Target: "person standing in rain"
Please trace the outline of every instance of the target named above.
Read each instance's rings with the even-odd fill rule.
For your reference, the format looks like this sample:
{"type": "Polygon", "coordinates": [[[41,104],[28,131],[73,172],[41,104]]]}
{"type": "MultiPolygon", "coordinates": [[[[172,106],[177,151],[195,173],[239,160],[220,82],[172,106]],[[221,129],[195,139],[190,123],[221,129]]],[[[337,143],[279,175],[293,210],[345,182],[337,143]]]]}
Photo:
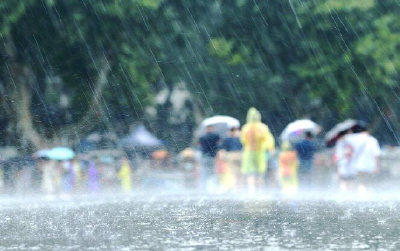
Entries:
{"type": "Polygon", "coordinates": [[[242,155],[242,145],[240,139],[240,129],[236,127],[232,127],[230,130],[227,138],[225,138],[221,146],[221,151],[220,151],[226,160],[227,164],[228,173],[232,178],[232,185],[234,190],[238,190],[241,185],[241,176],[240,172],[242,155]]]}
{"type": "Polygon", "coordinates": [[[68,193],[72,193],[74,188],[74,179],[75,179],[71,161],[64,161],[62,165],[61,180],[62,178],[62,186],[63,192],[68,193]]]}
{"type": "Polygon", "coordinates": [[[372,180],[373,176],[379,172],[379,159],[381,151],[377,139],[370,135],[368,131],[365,123],[361,122],[353,128],[354,133],[345,136],[344,141],[350,148],[349,158],[350,164],[352,169],[356,170],[357,176],[358,189],[361,194],[366,193],[367,186],[372,180]]]}
{"type": "Polygon", "coordinates": [[[63,164],[63,186],[64,192],[70,193],[77,192],[80,190],[81,178],[81,165],[80,161],[76,156],[75,158],[69,161],[65,161],[63,164]]]}
{"type": "Polygon", "coordinates": [[[314,157],[315,153],[317,149],[316,143],[313,140],[314,136],[313,135],[310,131],[306,131],[308,132],[305,132],[305,138],[299,142],[295,145],[295,149],[296,149],[300,165],[299,166],[298,174],[299,176],[300,186],[303,187],[308,186],[312,184],[312,177],[314,157]]]}
{"type": "Polygon", "coordinates": [[[209,190],[210,186],[209,185],[214,177],[215,173],[215,158],[218,150],[218,146],[220,141],[220,136],[214,132],[214,128],[211,126],[206,126],[206,133],[200,137],[199,141],[200,149],[202,154],[201,158],[200,173],[200,185],[201,189],[205,190],[209,190]]]}
{"type": "Polygon", "coordinates": [[[41,187],[42,191],[48,194],[53,194],[55,191],[55,175],[56,161],[52,160],[43,159],[43,160],[40,167],[42,172],[42,178],[41,187]]]}
{"type": "Polygon", "coordinates": [[[1,177],[2,181],[0,183],[2,182],[3,184],[4,189],[7,193],[12,191],[14,188],[14,171],[12,167],[12,163],[9,161],[3,160],[1,164],[2,170],[0,170],[1,174],[0,179],[1,177]]]}
{"type": "Polygon", "coordinates": [[[350,145],[345,141],[345,136],[353,133],[351,129],[346,131],[339,133],[337,143],[336,141],[334,158],[337,166],[337,171],[339,180],[340,190],[345,191],[352,190],[356,179],[357,172],[351,164],[351,157],[352,149],[350,145]]]}
{"type": "Polygon", "coordinates": [[[73,187],[75,192],[79,191],[81,188],[82,176],[82,172],[81,161],[78,159],[80,158],[75,157],[70,163],[70,169],[73,174],[72,176],[73,178],[72,183],[73,181],[73,187]]]}
{"type": "Polygon", "coordinates": [[[130,164],[128,159],[127,158],[123,158],[122,160],[122,164],[121,168],[118,173],[118,177],[120,180],[121,184],[121,188],[123,192],[127,193],[131,192],[132,188],[132,172],[130,164]]]}
{"type": "Polygon", "coordinates": [[[279,164],[278,177],[280,182],[281,188],[283,193],[288,194],[292,194],[297,192],[298,186],[298,178],[297,174],[298,170],[298,165],[297,152],[293,150],[291,145],[288,141],[282,142],[281,150],[279,154],[279,164]]]}
{"type": "Polygon", "coordinates": [[[96,159],[97,160],[92,160],[89,162],[89,166],[87,172],[87,186],[89,190],[90,193],[99,193],[100,191],[100,174],[98,169],[96,165],[96,161],[98,164],[98,160],[96,159]]]}
{"type": "Polygon", "coordinates": [[[241,140],[244,150],[243,152],[242,167],[241,171],[245,177],[247,188],[253,193],[257,189],[263,188],[264,183],[264,179],[267,167],[267,163],[266,158],[267,150],[272,151],[275,147],[275,141],[267,125],[263,124],[261,121],[261,115],[258,110],[254,108],[250,108],[247,115],[247,122],[242,129],[241,140]]]}

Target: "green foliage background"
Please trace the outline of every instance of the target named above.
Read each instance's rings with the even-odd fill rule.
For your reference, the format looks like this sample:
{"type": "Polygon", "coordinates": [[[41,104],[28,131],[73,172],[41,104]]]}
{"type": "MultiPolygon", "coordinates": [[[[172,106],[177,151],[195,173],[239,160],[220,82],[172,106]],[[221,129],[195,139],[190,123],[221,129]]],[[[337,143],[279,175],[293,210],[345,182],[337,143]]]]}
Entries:
{"type": "MultiPolygon", "coordinates": [[[[106,58],[110,69],[101,102],[104,111],[94,123],[100,127],[109,124],[107,128],[144,119],[144,108],[151,103],[157,88],[157,84],[161,79],[172,85],[181,81],[185,81],[205,117],[217,114],[231,115],[244,120],[247,109],[252,105],[261,110],[265,121],[270,125],[275,134],[279,134],[285,125],[296,118],[309,117],[328,128],[348,116],[368,120],[383,140],[395,143],[399,129],[399,115],[400,25],[399,6],[395,0],[318,0],[293,0],[285,1],[239,0],[192,1],[182,0],[103,0],[99,1],[35,0],[5,0],[0,3],[0,51],[3,59],[0,66],[0,81],[4,86],[1,100],[4,110],[11,101],[13,77],[8,68],[10,64],[30,67],[33,80],[29,86],[33,96],[32,109],[37,119],[35,126],[47,132],[78,121],[91,109],[89,101],[93,93],[102,59],[106,58]],[[61,92],[66,92],[72,97],[71,106],[65,111],[60,109],[57,104],[61,92]],[[72,113],[71,119],[55,117],[54,121],[46,121],[47,107],[55,107],[56,114],[72,113]],[[17,56],[11,57],[5,41],[12,39],[17,56]],[[51,80],[56,77],[58,84],[51,80]]],[[[12,112],[2,112],[1,120],[5,126],[11,120],[12,112]]],[[[12,133],[3,125],[2,134],[6,139],[12,133]]]]}

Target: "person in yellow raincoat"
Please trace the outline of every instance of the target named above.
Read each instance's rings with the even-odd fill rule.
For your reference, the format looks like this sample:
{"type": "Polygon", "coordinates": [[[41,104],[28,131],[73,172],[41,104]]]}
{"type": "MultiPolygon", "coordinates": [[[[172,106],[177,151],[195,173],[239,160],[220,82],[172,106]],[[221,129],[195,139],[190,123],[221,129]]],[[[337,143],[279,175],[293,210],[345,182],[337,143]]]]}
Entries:
{"type": "Polygon", "coordinates": [[[132,177],[131,172],[132,174],[130,163],[129,165],[129,161],[126,157],[122,160],[122,164],[121,168],[118,173],[118,178],[120,179],[121,183],[121,187],[123,192],[127,193],[131,192],[132,188],[132,177]]]}
{"type": "Polygon", "coordinates": [[[283,193],[288,194],[295,194],[298,189],[299,184],[298,179],[297,173],[298,167],[298,162],[297,153],[288,141],[283,142],[281,147],[281,151],[279,155],[279,166],[278,177],[280,182],[281,188],[283,193]]]}
{"type": "Polygon", "coordinates": [[[267,168],[267,151],[273,151],[275,147],[275,141],[267,125],[263,124],[261,121],[261,115],[258,110],[254,108],[250,108],[247,115],[247,123],[242,127],[241,141],[243,145],[242,173],[245,177],[248,188],[252,192],[263,187],[264,183],[264,178],[267,168]]]}

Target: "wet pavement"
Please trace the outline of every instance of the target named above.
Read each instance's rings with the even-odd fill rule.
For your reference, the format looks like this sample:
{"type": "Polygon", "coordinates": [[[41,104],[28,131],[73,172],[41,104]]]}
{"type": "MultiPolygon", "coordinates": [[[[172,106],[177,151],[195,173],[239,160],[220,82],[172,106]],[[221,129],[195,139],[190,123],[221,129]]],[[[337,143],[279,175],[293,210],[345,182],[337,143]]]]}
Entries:
{"type": "Polygon", "coordinates": [[[235,195],[203,196],[192,194],[167,194],[154,196],[149,194],[128,196],[119,195],[85,196],[70,198],[48,198],[44,197],[14,198],[3,198],[0,203],[0,250],[351,250],[400,250],[400,201],[393,199],[384,200],[378,197],[361,201],[357,196],[350,198],[316,196],[299,199],[260,194],[252,196],[235,195]]]}

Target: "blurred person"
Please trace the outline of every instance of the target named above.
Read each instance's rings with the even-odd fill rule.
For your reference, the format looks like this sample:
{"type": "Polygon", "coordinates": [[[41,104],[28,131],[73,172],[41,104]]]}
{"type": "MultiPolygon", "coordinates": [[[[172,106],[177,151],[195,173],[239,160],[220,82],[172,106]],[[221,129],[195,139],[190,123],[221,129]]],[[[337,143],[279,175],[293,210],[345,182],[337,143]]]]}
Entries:
{"type": "Polygon", "coordinates": [[[15,182],[15,172],[12,164],[9,160],[5,160],[3,161],[2,162],[2,177],[4,190],[6,193],[10,192],[14,190],[15,182]]]}
{"type": "Polygon", "coordinates": [[[43,192],[49,194],[53,194],[55,191],[55,173],[56,163],[54,160],[50,160],[46,159],[43,158],[40,163],[40,169],[42,172],[42,177],[41,188],[43,192]]]}
{"type": "Polygon", "coordinates": [[[194,150],[190,148],[185,148],[179,155],[179,162],[182,166],[182,168],[186,171],[194,171],[196,167],[197,161],[195,154],[196,154],[194,150]]]}
{"type": "Polygon", "coordinates": [[[74,188],[74,175],[72,167],[72,162],[70,161],[64,161],[62,164],[62,170],[61,174],[62,184],[62,188],[63,192],[68,193],[72,193],[74,188]]]}
{"type": "Polygon", "coordinates": [[[263,188],[264,183],[264,178],[267,167],[266,154],[268,150],[272,151],[275,147],[275,141],[267,125],[263,124],[261,121],[261,115],[258,110],[254,108],[250,108],[247,115],[247,123],[242,127],[241,141],[243,145],[242,167],[241,170],[243,175],[245,176],[247,188],[253,193],[257,189],[263,188]]]}
{"type": "Polygon", "coordinates": [[[33,182],[32,178],[33,179],[32,175],[34,167],[34,162],[31,156],[27,155],[25,156],[20,156],[13,161],[13,168],[15,172],[14,179],[15,184],[14,189],[15,193],[27,192],[27,191],[32,189],[33,182]]]}
{"type": "Polygon", "coordinates": [[[170,158],[171,160],[171,155],[167,149],[161,149],[151,153],[151,158],[154,166],[155,166],[160,169],[166,169],[171,168],[171,163],[170,158]]]}
{"type": "Polygon", "coordinates": [[[18,192],[22,190],[22,187],[26,187],[31,181],[29,175],[31,170],[26,170],[29,165],[29,160],[24,156],[15,156],[17,157],[10,158],[6,160],[2,163],[4,179],[4,184],[5,192],[9,193],[12,192],[18,192]]]}
{"type": "Polygon", "coordinates": [[[41,161],[40,158],[38,159],[34,159],[34,162],[32,172],[32,190],[38,192],[36,191],[40,191],[42,175],[42,173],[40,169],[40,165],[39,162],[41,161]]]}
{"type": "Polygon", "coordinates": [[[358,190],[361,194],[365,193],[367,189],[367,185],[372,181],[373,177],[379,173],[379,159],[381,152],[379,144],[376,138],[375,138],[368,133],[366,124],[360,122],[357,126],[353,128],[354,134],[349,134],[344,137],[344,142],[350,147],[349,159],[352,170],[353,168],[357,173],[357,180],[358,190]]]}
{"type": "Polygon", "coordinates": [[[287,194],[291,194],[295,193],[298,189],[298,176],[297,174],[299,161],[298,163],[297,152],[293,148],[290,142],[286,141],[282,143],[281,150],[279,154],[278,167],[278,177],[281,187],[283,193],[287,194]]]}
{"type": "Polygon", "coordinates": [[[228,137],[223,140],[221,147],[221,152],[223,156],[227,163],[228,175],[231,176],[232,180],[231,188],[234,190],[240,189],[242,181],[241,177],[242,151],[243,146],[240,140],[240,129],[237,127],[232,127],[228,133],[228,137]]]}
{"type": "Polygon", "coordinates": [[[224,193],[232,189],[233,187],[234,181],[233,174],[226,160],[226,158],[225,151],[218,151],[217,155],[215,159],[216,172],[217,182],[218,180],[217,188],[217,192],[220,193],[224,193]]]}
{"type": "Polygon", "coordinates": [[[345,136],[351,134],[353,130],[349,130],[340,133],[334,149],[334,159],[336,163],[340,189],[342,191],[348,191],[353,189],[357,173],[356,169],[351,165],[351,157],[352,149],[349,144],[345,140],[345,136]]]}
{"type": "Polygon", "coordinates": [[[80,160],[76,157],[72,160],[63,162],[63,171],[62,175],[63,183],[63,188],[65,192],[70,193],[74,192],[79,191],[82,178],[81,168],[81,164],[80,160]]]}
{"type": "Polygon", "coordinates": [[[123,192],[127,193],[131,192],[132,188],[132,172],[130,164],[128,159],[127,158],[123,158],[121,162],[122,164],[122,165],[118,173],[118,177],[120,180],[121,184],[121,188],[123,192]]]}
{"type": "Polygon", "coordinates": [[[58,161],[54,161],[53,176],[54,193],[58,193],[62,191],[63,181],[63,175],[65,168],[64,169],[65,163],[65,161],[57,160],[58,161]]]}
{"type": "Polygon", "coordinates": [[[114,158],[106,157],[102,157],[102,156],[98,158],[96,162],[96,166],[100,173],[101,180],[101,184],[103,189],[108,189],[113,188],[115,184],[119,182],[118,173],[117,173],[120,167],[118,165],[118,161],[116,165],[116,161],[114,158]]]}
{"type": "Polygon", "coordinates": [[[194,188],[196,184],[196,179],[197,181],[199,177],[198,170],[198,161],[196,157],[196,153],[193,149],[189,148],[185,148],[179,155],[179,164],[181,168],[185,173],[185,187],[190,188],[194,188]]]}
{"type": "Polygon", "coordinates": [[[312,186],[312,181],[313,183],[312,176],[314,167],[313,166],[314,158],[317,148],[317,146],[313,139],[314,139],[314,135],[308,130],[305,134],[305,138],[299,142],[295,146],[295,150],[297,151],[297,155],[299,160],[299,164],[298,175],[300,183],[300,187],[312,186]]]}
{"type": "Polygon", "coordinates": [[[87,183],[87,187],[90,193],[99,193],[100,191],[100,173],[96,165],[96,162],[92,160],[92,161],[89,162],[89,166],[87,170],[87,179],[86,177],[87,183]]]}
{"type": "Polygon", "coordinates": [[[77,156],[70,162],[72,174],[73,180],[73,187],[75,192],[80,190],[82,181],[82,164],[79,158],[77,156]]]}
{"type": "Polygon", "coordinates": [[[279,164],[279,157],[278,152],[274,147],[274,149],[267,151],[266,155],[267,169],[265,177],[265,179],[269,188],[278,188],[279,186],[278,174],[279,164]]]}
{"type": "Polygon", "coordinates": [[[201,158],[200,173],[200,186],[202,190],[210,191],[213,185],[213,181],[215,174],[215,158],[218,150],[218,146],[220,141],[220,136],[214,132],[214,126],[206,126],[206,133],[200,137],[199,141],[200,149],[202,154],[201,158]]]}

